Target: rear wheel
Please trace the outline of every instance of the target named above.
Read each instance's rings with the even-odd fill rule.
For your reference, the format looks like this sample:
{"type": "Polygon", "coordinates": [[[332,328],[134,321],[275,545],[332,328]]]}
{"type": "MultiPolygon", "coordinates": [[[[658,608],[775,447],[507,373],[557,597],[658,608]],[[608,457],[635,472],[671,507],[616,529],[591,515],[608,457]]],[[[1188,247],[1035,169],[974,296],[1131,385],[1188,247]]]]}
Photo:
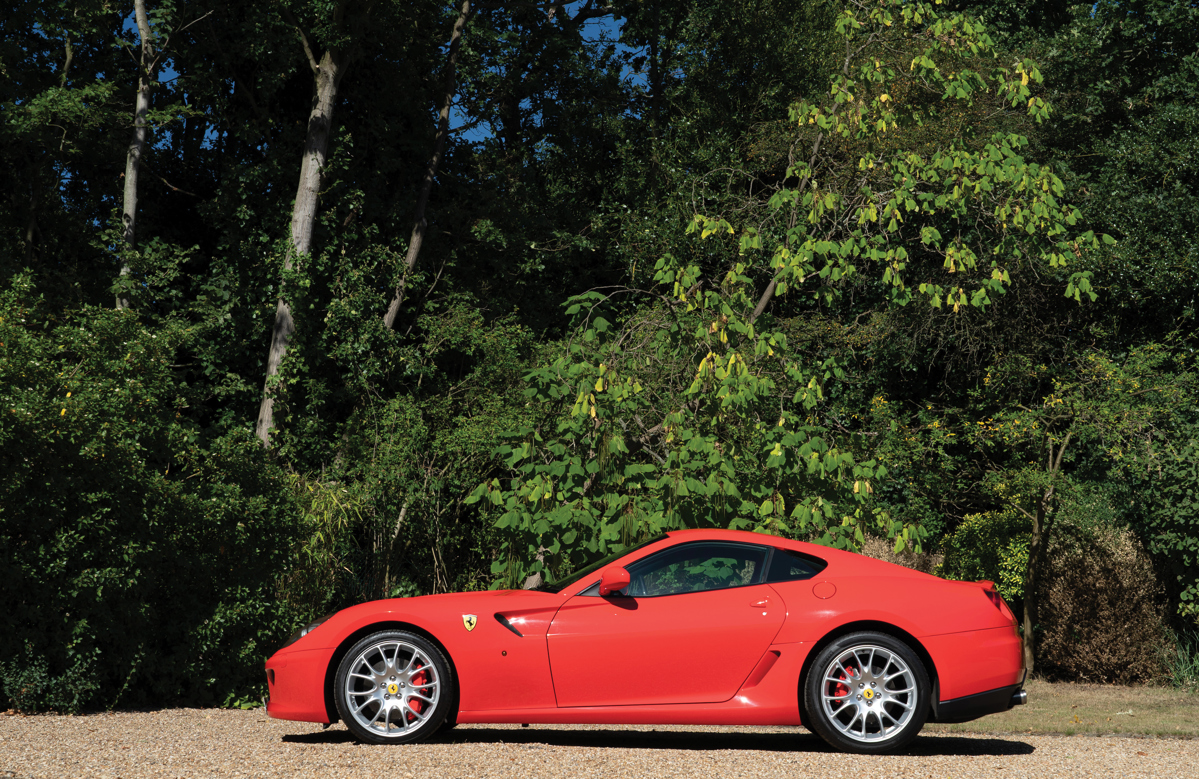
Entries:
{"type": "Polygon", "coordinates": [[[339,714],[353,735],[362,741],[379,744],[409,743],[433,735],[445,721],[453,696],[453,680],[444,656],[436,646],[422,636],[406,631],[390,630],[371,634],[358,642],[343,656],[335,680],[335,701],[339,714]]]}
{"type": "Polygon", "coordinates": [[[911,742],[923,727],[929,706],[930,683],[923,664],[908,645],[889,635],[872,631],[849,634],[836,640],[823,649],[812,664],[804,686],[806,714],[814,731],[836,749],[855,753],[879,753],[897,749],[911,742]]]}

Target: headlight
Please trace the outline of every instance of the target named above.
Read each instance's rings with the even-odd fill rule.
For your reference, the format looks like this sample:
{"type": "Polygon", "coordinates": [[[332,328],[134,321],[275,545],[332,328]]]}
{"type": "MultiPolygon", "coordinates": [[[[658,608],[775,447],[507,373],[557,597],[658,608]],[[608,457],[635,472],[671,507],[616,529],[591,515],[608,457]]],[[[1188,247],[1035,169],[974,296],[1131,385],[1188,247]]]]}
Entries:
{"type": "Polygon", "coordinates": [[[328,614],[316,619],[295,632],[281,648],[285,648],[293,644],[315,629],[332,616],[332,614],[328,614]]]}

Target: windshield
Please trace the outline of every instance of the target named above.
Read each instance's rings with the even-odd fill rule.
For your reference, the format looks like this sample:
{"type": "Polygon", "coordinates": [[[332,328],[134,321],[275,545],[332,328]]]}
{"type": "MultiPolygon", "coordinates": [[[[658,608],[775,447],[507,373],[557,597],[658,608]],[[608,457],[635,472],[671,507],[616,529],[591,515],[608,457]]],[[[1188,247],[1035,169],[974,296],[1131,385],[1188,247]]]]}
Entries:
{"type": "Polygon", "coordinates": [[[659,534],[633,547],[616,552],[571,574],[564,578],[553,582],[540,585],[532,589],[545,592],[559,593],[582,579],[622,557],[644,547],[667,538],[667,534],[659,534]]]}

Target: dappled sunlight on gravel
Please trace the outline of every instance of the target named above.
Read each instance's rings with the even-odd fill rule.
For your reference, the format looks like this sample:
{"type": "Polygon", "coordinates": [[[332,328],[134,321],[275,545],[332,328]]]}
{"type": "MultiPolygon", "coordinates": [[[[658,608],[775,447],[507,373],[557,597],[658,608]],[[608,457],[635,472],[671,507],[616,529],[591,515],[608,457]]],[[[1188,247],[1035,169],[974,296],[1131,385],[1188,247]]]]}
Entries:
{"type": "Polygon", "coordinates": [[[873,757],[852,756],[831,752],[818,738],[799,728],[738,728],[683,726],[462,726],[431,742],[409,746],[359,746],[343,728],[271,720],[261,711],[176,709],[72,716],[0,716],[0,778],[83,777],[134,779],[141,777],[380,777],[403,779],[455,777],[810,777],[951,777],[1034,777],[1069,776],[1168,777],[1188,774],[1199,761],[1199,740],[1114,737],[949,734],[921,736],[904,754],[873,757]]]}

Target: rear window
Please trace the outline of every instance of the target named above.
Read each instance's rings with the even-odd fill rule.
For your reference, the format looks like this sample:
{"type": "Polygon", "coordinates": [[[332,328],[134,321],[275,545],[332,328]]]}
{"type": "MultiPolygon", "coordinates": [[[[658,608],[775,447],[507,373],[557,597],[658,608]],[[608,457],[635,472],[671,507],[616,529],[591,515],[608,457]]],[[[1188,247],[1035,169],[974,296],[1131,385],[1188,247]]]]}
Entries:
{"type": "Polygon", "coordinates": [[[827,563],[820,559],[790,550],[775,548],[772,556],[766,582],[771,583],[805,580],[814,577],[827,567],[827,563]]]}

